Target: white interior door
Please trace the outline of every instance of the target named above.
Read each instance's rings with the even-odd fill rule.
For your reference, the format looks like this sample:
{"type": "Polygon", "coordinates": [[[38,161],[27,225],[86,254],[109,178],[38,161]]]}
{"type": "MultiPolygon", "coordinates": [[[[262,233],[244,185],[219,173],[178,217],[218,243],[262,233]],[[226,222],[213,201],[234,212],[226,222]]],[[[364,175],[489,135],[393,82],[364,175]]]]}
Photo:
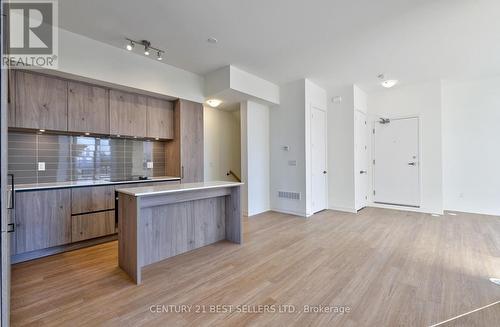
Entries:
{"type": "Polygon", "coordinates": [[[368,126],[366,116],[365,114],[356,110],[355,113],[355,190],[356,202],[355,206],[357,211],[367,206],[369,189],[368,170],[369,161],[368,150],[368,126]]]}
{"type": "Polygon", "coordinates": [[[311,176],[312,198],[311,204],[313,213],[314,213],[327,209],[327,195],[326,146],[326,112],[315,107],[311,107],[311,170],[312,168],[311,176]]]}
{"type": "Polygon", "coordinates": [[[374,202],[379,203],[416,207],[420,207],[420,178],[419,145],[419,118],[406,118],[404,119],[391,119],[390,122],[383,124],[379,122],[375,122],[374,146],[374,202]]]}

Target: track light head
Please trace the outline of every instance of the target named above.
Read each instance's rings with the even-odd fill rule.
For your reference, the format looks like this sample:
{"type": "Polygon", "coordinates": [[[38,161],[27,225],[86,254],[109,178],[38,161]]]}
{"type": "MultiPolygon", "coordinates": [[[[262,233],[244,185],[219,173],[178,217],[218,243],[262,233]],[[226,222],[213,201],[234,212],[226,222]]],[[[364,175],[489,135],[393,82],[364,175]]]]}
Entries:
{"type": "Polygon", "coordinates": [[[128,44],[127,43],[126,48],[128,51],[132,51],[133,50],[135,45],[133,41],[130,40],[128,44]]]}
{"type": "Polygon", "coordinates": [[[159,61],[163,60],[162,55],[160,51],[158,51],[157,54],[157,60],[159,61]]]}

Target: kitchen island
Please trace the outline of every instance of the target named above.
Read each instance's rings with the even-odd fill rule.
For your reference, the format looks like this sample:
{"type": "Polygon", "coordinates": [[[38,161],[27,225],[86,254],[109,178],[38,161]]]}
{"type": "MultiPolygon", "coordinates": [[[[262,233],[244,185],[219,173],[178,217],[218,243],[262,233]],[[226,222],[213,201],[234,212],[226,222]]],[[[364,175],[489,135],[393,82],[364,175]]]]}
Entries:
{"type": "Polygon", "coordinates": [[[172,185],[117,189],[118,197],[118,223],[119,265],[132,279],[135,283],[140,284],[142,267],[194,249],[224,240],[239,244],[242,244],[242,217],[240,201],[240,189],[241,183],[225,182],[207,182],[172,185]]]}

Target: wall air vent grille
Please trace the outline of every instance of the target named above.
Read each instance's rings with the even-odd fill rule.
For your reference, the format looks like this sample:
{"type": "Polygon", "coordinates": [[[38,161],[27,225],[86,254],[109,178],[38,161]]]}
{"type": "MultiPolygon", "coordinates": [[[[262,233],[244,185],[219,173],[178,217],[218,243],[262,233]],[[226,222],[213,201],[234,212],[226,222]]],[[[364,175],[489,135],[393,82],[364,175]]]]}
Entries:
{"type": "Polygon", "coordinates": [[[301,193],[294,192],[278,191],[278,197],[280,198],[294,200],[300,200],[301,198],[301,193]]]}

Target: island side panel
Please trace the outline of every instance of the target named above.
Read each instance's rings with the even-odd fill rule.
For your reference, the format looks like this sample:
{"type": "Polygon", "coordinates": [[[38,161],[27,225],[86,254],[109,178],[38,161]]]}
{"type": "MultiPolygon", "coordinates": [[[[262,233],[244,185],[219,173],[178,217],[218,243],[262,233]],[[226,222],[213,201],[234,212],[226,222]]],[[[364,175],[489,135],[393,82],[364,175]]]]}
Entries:
{"type": "Polygon", "coordinates": [[[194,249],[195,245],[192,213],[193,209],[192,201],[176,203],[145,208],[141,208],[141,219],[139,228],[141,241],[140,248],[141,266],[145,266],[194,249]]]}
{"type": "Polygon", "coordinates": [[[139,246],[138,221],[138,216],[140,200],[136,197],[121,193],[119,193],[118,210],[118,238],[119,248],[118,246],[119,267],[127,273],[136,284],[141,284],[141,270],[138,246],[139,246]]]}
{"type": "Polygon", "coordinates": [[[225,213],[226,209],[225,204],[225,197],[215,197],[213,198],[193,201],[193,224],[195,244],[195,248],[202,247],[225,239],[225,213]]]}
{"type": "Polygon", "coordinates": [[[242,222],[241,199],[241,191],[240,185],[236,187],[231,187],[230,195],[226,196],[226,206],[225,225],[226,239],[234,243],[243,244],[243,235],[242,230],[243,226],[242,222]]]}

